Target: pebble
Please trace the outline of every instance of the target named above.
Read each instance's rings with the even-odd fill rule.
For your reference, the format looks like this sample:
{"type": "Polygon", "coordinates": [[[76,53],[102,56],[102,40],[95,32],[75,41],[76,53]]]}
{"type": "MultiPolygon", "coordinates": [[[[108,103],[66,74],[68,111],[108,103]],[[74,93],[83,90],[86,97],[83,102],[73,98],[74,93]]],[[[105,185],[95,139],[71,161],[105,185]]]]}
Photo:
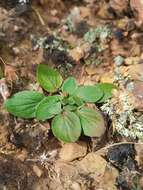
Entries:
{"type": "Polygon", "coordinates": [[[16,154],[16,158],[23,162],[25,161],[28,155],[28,153],[26,149],[24,149],[21,151],[20,152],[17,156],[16,154]]]}
{"type": "Polygon", "coordinates": [[[114,59],[114,63],[118,66],[121,66],[124,62],[124,58],[123,57],[119,55],[120,56],[116,56],[114,59]]]}
{"type": "Polygon", "coordinates": [[[81,190],[81,189],[80,185],[76,182],[72,182],[74,183],[71,185],[71,190],[81,190]]]}
{"type": "Polygon", "coordinates": [[[43,172],[37,165],[34,165],[33,168],[34,173],[39,177],[41,177],[43,172]]]}
{"type": "Polygon", "coordinates": [[[131,65],[138,64],[140,60],[140,57],[129,57],[125,59],[125,65],[131,65]]]}
{"type": "Polygon", "coordinates": [[[20,52],[19,48],[15,47],[12,48],[14,55],[18,55],[20,52]]]}
{"type": "Polygon", "coordinates": [[[113,33],[115,38],[119,41],[122,41],[124,39],[124,35],[122,30],[120,29],[116,29],[118,30],[114,31],[114,33],[113,33]]]}
{"type": "Polygon", "coordinates": [[[61,150],[60,149],[59,157],[62,161],[69,162],[81,157],[85,156],[87,152],[87,144],[83,142],[78,142],[80,143],[72,143],[64,144],[61,150]]]}
{"type": "Polygon", "coordinates": [[[86,157],[85,157],[79,162],[77,167],[78,167],[80,171],[86,174],[89,173],[94,173],[94,172],[98,173],[100,177],[104,174],[107,163],[105,159],[104,159],[99,155],[93,152],[88,154],[87,153],[86,157]]]}

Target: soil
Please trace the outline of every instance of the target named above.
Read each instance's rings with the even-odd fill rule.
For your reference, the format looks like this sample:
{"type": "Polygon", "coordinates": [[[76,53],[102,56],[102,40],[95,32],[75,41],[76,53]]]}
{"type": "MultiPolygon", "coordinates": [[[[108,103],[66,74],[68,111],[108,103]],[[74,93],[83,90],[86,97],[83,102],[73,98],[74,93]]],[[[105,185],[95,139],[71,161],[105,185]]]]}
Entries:
{"type": "Polygon", "coordinates": [[[0,190],[143,190],[143,159],[142,155],[143,149],[143,128],[142,107],[141,103],[143,100],[142,90],[143,86],[142,67],[143,56],[142,51],[143,22],[141,10],[135,5],[135,1],[121,0],[100,0],[39,0],[20,4],[19,1],[10,0],[0,1],[0,190]],[[29,120],[20,119],[11,115],[4,109],[3,104],[6,99],[15,93],[25,89],[32,90],[43,91],[36,82],[36,73],[37,65],[43,63],[55,68],[61,73],[63,77],[74,76],[77,80],[79,84],[96,84],[97,82],[114,83],[118,86],[118,90],[113,95],[112,99],[108,102],[97,106],[103,113],[106,124],[106,133],[100,138],[91,138],[83,136],[75,143],[65,144],[57,140],[50,131],[50,122],[40,122],[35,119],[29,120]]]}

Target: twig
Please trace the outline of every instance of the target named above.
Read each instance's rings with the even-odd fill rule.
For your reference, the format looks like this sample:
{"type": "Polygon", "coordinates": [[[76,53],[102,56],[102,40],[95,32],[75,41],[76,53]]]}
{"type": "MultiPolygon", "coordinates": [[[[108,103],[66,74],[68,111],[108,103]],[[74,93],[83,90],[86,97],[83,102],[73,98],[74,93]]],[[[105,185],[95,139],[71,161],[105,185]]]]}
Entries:
{"type": "Polygon", "coordinates": [[[0,59],[3,64],[6,65],[6,64],[2,57],[0,55],[0,59]]]}
{"type": "Polygon", "coordinates": [[[42,17],[37,9],[33,6],[32,7],[33,11],[35,12],[42,26],[45,26],[46,25],[42,17]]]}

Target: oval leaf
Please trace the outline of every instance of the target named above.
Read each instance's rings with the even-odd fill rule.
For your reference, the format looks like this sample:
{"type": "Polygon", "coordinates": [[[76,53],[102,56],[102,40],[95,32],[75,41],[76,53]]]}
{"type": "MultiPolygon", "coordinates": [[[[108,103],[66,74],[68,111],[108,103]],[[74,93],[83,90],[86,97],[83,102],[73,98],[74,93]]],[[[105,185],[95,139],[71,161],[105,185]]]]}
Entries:
{"type": "Polygon", "coordinates": [[[38,67],[37,74],[37,80],[42,87],[48,92],[56,92],[61,85],[63,80],[61,75],[58,73],[59,72],[55,70],[46,65],[42,64],[41,63],[38,67]]]}
{"type": "Polygon", "coordinates": [[[73,94],[76,89],[77,89],[77,85],[76,81],[74,77],[69,77],[69,78],[65,80],[62,86],[62,91],[69,94],[73,94]]]}
{"type": "Polygon", "coordinates": [[[62,109],[61,108],[61,103],[59,101],[59,96],[49,96],[45,98],[40,102],[40,103],[37,108],[36,113],[36,118],[39,120],[43,120],[43,121],[47,119],[49,119],[53,117],[57,114],[61,113],[62,109]]]}
{"type": "Polygon", "coordinates": [[[78,139],[81,134],[81,126],[79,117],[74,113],[69,111],[67,111],[63,113],[59,115],[58,115],[53,119],[52,124],[52,131],[55,136],[56,137],[60,140],[66,142],[74,142],[78,139]]]}
{"type": "Polygon", "coordinates": [[[79,115],[83,131],[86,136],[95,137],[99,137],[103,135],[105,131],[106,130],[105,125],[104,119],[102,115],[99,111],[98,109],[93,109],[85,107],[81,108],[81,109],[77,111],[78,116],[79,115]]]}
{"type": "Polygon", "coordinates": [[[81,106],[84,105],[84,101],[80,98],[76,96],[73,96],[73,98],[75,102],[75,103],[77,106],[81,106]]]}
{"type": "Polygon", "coordinates": [[[75,95],[83,100],[87,102],[96,102],[103,96],[103,92],[102,91],[99,87],[95,86],[80,86],[82,87],[77,87],[79,88],[75,91],[74,95],[75,95]]]}
{"type": "Polygon", "coordinates": [[[11,98],[7,100],[6,101],[4,105],[4,106],[9,112],[15,116],[17,116],[23,118],[34,118],[35,116],[35,114],[36,108],[39,103],[44,97],[44,95],[40,93],[33,91],[22,91],[17,93],[11,98]]]}
{"type": "Polygon", "coordinates": [[[108,83],[103,83],[95,85],[100,88],[103,92],[103,96],[98,102],[98,103],[102,103],[107,101],[108,99],[112,97],[112,92],[114,89],[118,89],[117,88],[114,84],[108,83]]]}
{"type": "Polygon", "coordinates": [[[73,111],[77,110],[77,106],[73,105],[67,105],[63,107],[63,110],[73,111]]]}
{"type": "Polygon", "coordinates": [[[65,105],[72,105],[76,104],[76,103],[73,97],[71,96],[67,96],[69,97],[64,97],[62,101],[62,104],[65,105]]]}

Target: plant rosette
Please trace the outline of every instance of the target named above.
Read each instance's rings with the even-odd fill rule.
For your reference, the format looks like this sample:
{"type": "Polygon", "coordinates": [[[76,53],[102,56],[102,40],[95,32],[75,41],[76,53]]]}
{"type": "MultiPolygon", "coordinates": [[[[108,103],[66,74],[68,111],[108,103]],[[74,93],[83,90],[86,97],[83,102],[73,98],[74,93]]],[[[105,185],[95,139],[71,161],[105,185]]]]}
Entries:
{"type": "Polygon", "coordinates": [[[106,129],[104,119],[101,112],[97,109],[89,108],[86,103],[94,104],[92,103],[103,103],[112,97],[112,91],[117,87],[113,84],[105,83],[100,83],[93,86],[78,86],[78,85],[74,77],[69,77],[64,82],[62,77],[58,71],[43,64],[39,64],[37,71],[37,80],[41,87],[51,95],[45,96],[44,94],[34,91],[29,91],[27,90],[19,92],[15,94],[10,98],[5,101],[4,106],[7,110],[7,111],[15,116],[27,119],[36,118],[37,120],[44,121],[51,119],[51,128],[53,133],[56,138],[64,142],[73,142],[77,141],[82,134],[91,137],[99,137],[104,134],[106,129]]]}

